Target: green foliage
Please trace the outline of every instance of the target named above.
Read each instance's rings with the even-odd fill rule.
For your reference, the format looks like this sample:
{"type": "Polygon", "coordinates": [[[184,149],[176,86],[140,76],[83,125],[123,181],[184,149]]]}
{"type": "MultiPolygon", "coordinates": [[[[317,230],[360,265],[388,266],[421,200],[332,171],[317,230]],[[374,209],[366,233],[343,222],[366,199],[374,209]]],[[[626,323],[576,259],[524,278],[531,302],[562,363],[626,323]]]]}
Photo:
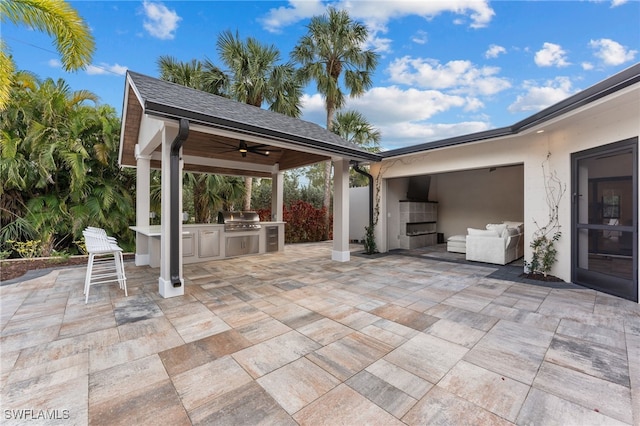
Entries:
{"type": "Polygon", "coordinates": [[[96,99],[95,94],[82,90],[73,92],[63,80],[39,80],[28,73],[20,72],[15,74],[7,108],[0,112],[0,203],[1,221],[0,244],[9,239],[25,242],[38,240],[42,242],[39,249],[44,256],[68,250],[76,250],[73,241],[80,238],[82,229],[89,225],[101,227],[117,237],[120,244],[126,249],[133,248],[133,233],[127,229],[134,221],[135,171],[118,169],[118,158],[120,122],[113,108],[106,106],[91,106],[96,99]]]}
{"type": "Polygon", "coordinates": [[[557,250],[553,245],[561,238],[561,232],[558,231],[550,238],[544,235],[539,236],[532,241],[530,245],[532,249],[532,257],[531,262],[525,261],[525,265],[530,272],[535,273],[541,273],[546,277],[557,260],[557,250]]]}
{"type": "Polygon", "coordinates": [[[370,226],[365,226],[365,232],[366,230],[364,241],[364,249],[366,254],[372,254],[377,253],[377,247],[375,239],[375,226],[374,225],[370,226]]]}
{"type": "MultiPolygon", "coordinates": [[[[320,187],[310,185],[306,186],[301,186],[299,181],[301,170],[290,170],[284,173],[283,180],[283,203],[285,207],[297,201],[304,201],[316,208],[321,208],[322,204],[322,191],[320,187]]],[[[256,210],[263,210],[271,208],[272,187],[272,180],[264,178],[259,180],[253,186],[251,206],[256,210]]]]}
{"type": "Polygon", "coordinates": [[[42,240],[37,240],[19,241],[9,240],[7,242],[20,257],[25,258],[32,258],[39,257],[42,252],[42,240]]]}
{"type": "MultiPolygon", "coordinates": [[[[67,71],[80,69],[91,63],[91,59],[95,48],[95,43],[88,26],[71,6],[66,1],[44,0],[13,0],[9,1],[0,1],[0,17],[2,22],[9,21],[17,25],[24,25],[31,29],[35,29],[46,33],[54,37],[56,48],[60,54],[63,68],[67,71]]],[[[4,109],[9,102],[10,94],[10,85],[14,69],[14,63],[7,51],[4,41],[0,40],[0,110],[4,109]]]]}

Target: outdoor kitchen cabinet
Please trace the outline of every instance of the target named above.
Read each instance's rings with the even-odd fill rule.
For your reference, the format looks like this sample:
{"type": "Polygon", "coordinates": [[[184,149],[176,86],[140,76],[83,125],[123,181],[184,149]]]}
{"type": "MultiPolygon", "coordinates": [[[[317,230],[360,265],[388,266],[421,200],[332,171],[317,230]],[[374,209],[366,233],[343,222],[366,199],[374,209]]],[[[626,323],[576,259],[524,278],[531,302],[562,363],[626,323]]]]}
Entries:
{"type": "Polygon", "coordinates": [[[226,236],[226,242],[225,257],[233,257],[243,255],[259,253],[259,235],[248,235],[244,236],[226,236]]]}
{"type": "Polygon", "coordinates": [[[221,229],[201,229],[198,233],[198,257],[203,258],[220,257],[220,239],[221,229]]]}
{"type": "Polygon", "coordinates": [[[279,226],[265,226],[266,244],[266,252],[277,252],[279,249],[279,226]]]}
{"type": "MultiPolygon", "coordinates": [[[[182,264],[188,264],[239,256],[277,252],[284,250],[284,222],[261,222],[261,228],[251,230],[231,231],[225,231],[223,224],[183,224],[182,229],[182,264]]],[[[150,226],[133,226],[129,228],[137,233],[137,245],[136,259],[137,265],[147,265],[154,267],[160,267],[161,237],[161,229],[159,225],[150,226]]]]}

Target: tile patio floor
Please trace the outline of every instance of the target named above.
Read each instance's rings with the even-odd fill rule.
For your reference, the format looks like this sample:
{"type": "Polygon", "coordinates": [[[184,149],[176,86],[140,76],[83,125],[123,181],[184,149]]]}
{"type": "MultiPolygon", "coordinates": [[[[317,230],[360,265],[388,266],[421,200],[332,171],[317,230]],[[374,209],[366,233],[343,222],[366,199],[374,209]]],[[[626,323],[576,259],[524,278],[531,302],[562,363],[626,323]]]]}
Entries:
{"type": "Polygon", "coordinates": [[[330,243],[287,245],[285,252],[185,266],[186,296],[162,300],[157,293],[158,270],[127,264],[129,298],[112,285],[95,286],[86,306],[82,292],[85,267],[58,269],[36,279],[1,286],[1,424],[21,423],[15,416],[28,416],[27,424],[163,424],[390,425],[400,424],[640,425],[640,305],[568,284],[554,288],[493,278],[499,267],[438,259],[420,250],[377,257],[355,256],[347,263],[330,262],[330,243]],[[60,420],[32,421],[30,417],[53,416],[60,420]]]}

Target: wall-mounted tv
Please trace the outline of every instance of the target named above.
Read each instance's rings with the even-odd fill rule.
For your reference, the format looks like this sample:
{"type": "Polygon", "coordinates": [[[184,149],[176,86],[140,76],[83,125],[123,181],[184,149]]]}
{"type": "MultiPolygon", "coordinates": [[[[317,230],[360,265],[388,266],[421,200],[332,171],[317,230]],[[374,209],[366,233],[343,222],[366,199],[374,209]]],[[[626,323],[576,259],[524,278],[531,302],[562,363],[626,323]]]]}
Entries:
{"type": "Polygon", "coordinates": [[[423,202],[428,201],[431,176],[429,175],[423,175],[419,176],[413,176],[409,178],[408,188],[407,193],[407,200],[412,201],[421,201],[423,202]]]}

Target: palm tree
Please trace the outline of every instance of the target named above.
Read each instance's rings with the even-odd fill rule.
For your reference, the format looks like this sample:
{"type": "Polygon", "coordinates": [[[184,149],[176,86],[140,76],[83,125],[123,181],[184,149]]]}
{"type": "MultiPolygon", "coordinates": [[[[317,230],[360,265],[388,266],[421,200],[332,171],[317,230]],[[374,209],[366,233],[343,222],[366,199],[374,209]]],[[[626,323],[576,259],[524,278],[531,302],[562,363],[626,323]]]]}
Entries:
{"type": "MultiPolygon", "coordinates": [[[[209,61],[201,62],[195,59],[189,62],[181,62],[170,56],[160,56],[157,62],[161,79],[218,95],[223,95],[228,85],[228,77],[217,67],[209,61]]],[[[201,174],[185,173],[184,184],[192,189],[194,214],[197,223],[205,223],[211,220],[211,212],[219,204],[217,194],[222,186],[221,177],[208,174],[201,174]]]]}
{"type": "MultiPolygon", "coordinates": [[[[346,11],[329,7],[328,14],[313,17],[307,27],[309,32],[302,37],[294,48],[291,55],[294,60],[302,65],[301,74],[305,81],[315,80],[318,92],[324,96],[326,108],[326,126],[331,132],[335,112],[344,106],[345,96],[340,84],[340,77],[344,76],[344,86],[352,97],[362,95],[372,84],[371,78],[378,61],[378,55],[371,50],[363,50],[363,46],[368,36],[368,31],[365,25],[352,20],[346,11]]],[[[331,162],[325,162],[324,182],[324,196],[323,205],[326,209],[326,229],[325,236],[328,237],[328,228],[330,212],[331,180],[331,162]]]]}
{"type": "Polygon", "coordinates": [[[120,123],[114,109],[108,106],[94,107],[86,102],[96,101],[96,95],[86,91],[72,91],[63,80],[54,81],[50,79],[41,82],[17,73],[12,77],[13,83],[8,105],[0,114],[0,166],[2,225],[12,228],[22,220],[27,220],[36,238],[42,241],[42,254],[47,256],[56,245],[67,249],[87,224],[103,227],[122,237],[123,243],[127,243],[127,229],[132,219],[132,181],[126,172],[120,172],[117,165],[120,123]]]}
{"type": "Polygon", "coordinates": [[[214,65],[209,61],[201,62],[194,59],[189,62],[182,62],[177,60],[171,56],[160,56],[157,61],[161,79],[199,90],[219,95],[224,95],[226,87],[228,83],[228,79],[224,72],[214,65]]]}
{"type": "MultiPolygon", "coordinates": [[[[380,131],[374,128],[360,112],[352,110],[344,112],[337,112],[332,128],[334,133],[340,136],[344,139],[360,146],[367,151],[376,153],[380,151],[380,143],[381,135],[380,131]]],[[[368,181],[363,175],[351,170],[350,175],[350,186],[355,187],[368,185],[368,181]]]]}
{"type": "MultiPolygon", "coordinates": [[[[70,5],[63,1],[57,0],[11,0],[9,1],[0,1],[0,15],[2,22],[8,20],[15,24],[23,24],[46,33],[54,37],[57,50],[61,55],[62,66],[67,72],[83,68],[90,63],[95,47],[94,40],[87,25],[70,5]]],[[[11,79],[15,69],[14,64],[6,49],[4,43],[0,41],[0,110],[5,107],[9,99],[11,79]]]]}
{"type": "MultiPolygon", "coordinates": [[[[256,39],[250,37],[244,41],[240,39],[238,33],[234,34],[228,30],[219,35],[217,43],[218,54],[226,66],[231,77],[230,92],[231,97],[241,102],[260,107],[265,103],[269,104],[270,110],[294,117],[301,116],[300,101],[302,93],[302,83],[298,80],[295,68],[291,63],[279,64],[281,59],[278,49],[273,45],[262,44],[256,39]]],[[[250,209],[253,177],[245,177],[245,199],[243,205],[244,210],[250,209]]]]}
{"type": "Polygon", "coordinates": [[[380,152],[380,144],[381,134],[379,130],[375,129],[361,113],[353,110],[342,112],[338,112],[333,122],[332,129],[333,132],[349,142],[359,145],[367,151],[375,153],[380,152]]]}

